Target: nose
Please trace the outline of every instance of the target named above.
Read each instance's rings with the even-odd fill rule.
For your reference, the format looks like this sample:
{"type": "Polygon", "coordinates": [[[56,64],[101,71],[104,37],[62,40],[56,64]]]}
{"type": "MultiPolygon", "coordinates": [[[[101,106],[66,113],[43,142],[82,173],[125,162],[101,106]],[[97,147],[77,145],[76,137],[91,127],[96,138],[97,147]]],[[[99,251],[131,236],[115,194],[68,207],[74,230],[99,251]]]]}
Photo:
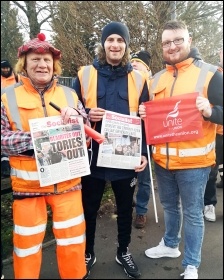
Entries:
{"type": "Polygon", "coordinates": [[[114,40],[112,45],[116,47],[117,46],[119,45],[119,42],[116,40],[114,40]]]}
{"type": "Polygon", "coordinates": [[[46,63],[44,59],[42,57],[38,62],[38,66],[41,67],[46,67],[46,63]]]}
{"type": "Polygon", "coordinates": [[[176,48],[176,46],[172,40],[170,43],[170,47],[168,48],[176,48]]]}

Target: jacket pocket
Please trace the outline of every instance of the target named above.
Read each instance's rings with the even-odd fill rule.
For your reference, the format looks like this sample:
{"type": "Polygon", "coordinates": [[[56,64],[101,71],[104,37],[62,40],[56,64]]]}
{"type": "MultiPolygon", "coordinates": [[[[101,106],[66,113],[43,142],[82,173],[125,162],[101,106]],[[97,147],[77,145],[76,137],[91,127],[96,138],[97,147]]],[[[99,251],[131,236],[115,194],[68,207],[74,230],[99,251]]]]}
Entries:
{"type": "Polygon", "coordinates": [[[34,102],[24,102],[20,101],[22,102],[18,102],[18,106],[20,115],[20,117],[24,131],[30,131],[29,123],[29,119],[34,119],[40,117],[39,115],[38,117],[38,107],[36,103],[34,102]]]}
{"type": "Polygon", "coordinates": [[[165,98],[166,96],[166,87],[162,85],[158,85],[157,87],[153,89],[151,88],[149,88],[150,95],[154,96],[152,97],[155,98],[155,96],[159,96],[159,98],[165,98]]]}
{"type": "Polygon", "coordinates": [[[117,109],[118,112],[124,114],[128,114],[128,115],[130,114],[129,105],[128,96],[128,92],[120,90],[119,92],[118,90],[118,99],[116,103],[117,109]]]}
{"type": "Polygon", "coordinates": [[[97,107],[103,108],[107,108],[105,107],[106,105],[106,101],[105,97],[106,95],[105,91],[101,91],[103,90],[99,91],[98,90],[97,97],[97,107]]]}

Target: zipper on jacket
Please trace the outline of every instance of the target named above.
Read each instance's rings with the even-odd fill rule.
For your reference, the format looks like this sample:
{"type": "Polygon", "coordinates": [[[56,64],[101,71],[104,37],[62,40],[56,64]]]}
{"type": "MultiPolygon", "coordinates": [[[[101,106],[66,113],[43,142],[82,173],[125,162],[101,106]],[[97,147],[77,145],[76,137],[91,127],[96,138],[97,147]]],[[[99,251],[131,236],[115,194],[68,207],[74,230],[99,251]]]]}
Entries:
{"type": "MultiPolygon", "coordinates": [[[[178,76],[178,70],[174,65],[173,78],[174,76],[174,81],[171,88],[170,97],[172,97],[174,89],[175,84],[178,76]]],[[[169,169],[169,143],[166,143],[166,151],[167,157],[166,164],[166,168],[169,169]]]]}
{"type": "MultiPolygon", "coordinates": [[[[47,117],[48,117],[48,116],[45,103],[44,98],[44,93],[46,92],[49,87],[48,87],[45,89],[40,93],[39,92],[41,99],[41,101],[44,112],[44,116],[47,117]]],[[[54,184],[54,193],[57,194],[58,194],[57,184],[54,184]]]]}
{"type": "Polygon", "coordinates": [[[41,101],[44,112],[44,116],[47,117],[48,116],[47,113],[46,107],[44,99],[44,92],[46,91],[44,91],[40,93],[41,101]]]}

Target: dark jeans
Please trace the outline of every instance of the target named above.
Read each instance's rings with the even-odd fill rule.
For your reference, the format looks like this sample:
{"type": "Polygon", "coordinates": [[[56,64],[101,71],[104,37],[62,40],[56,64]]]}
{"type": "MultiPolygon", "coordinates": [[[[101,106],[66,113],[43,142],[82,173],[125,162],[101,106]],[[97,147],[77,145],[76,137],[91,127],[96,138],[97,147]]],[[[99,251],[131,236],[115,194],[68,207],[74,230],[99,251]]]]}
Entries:
{"type": "MultiPolygon", "coordinates": [[[[118,250],[120,253],[126,251],[129,244],[131,240],[132,220],[132,215],[133,209],[132,205],[134,192],[136,184],[136,177],[133,182],[133,178],[126,179],[114,181],[112,181],[111,184],[115,197],[117,209],[117,216],[118,238],[119,247],[118,250]]],[[[85,217],[86,223],[86,252],[93,254],[94,250],[96,225],[97,211],[99,210],[106,183],[106,181],[99,179],[94,178],[90,176],[86,176],[82,178],[82,197],[85,217]]],[[[110,244],[107,245],[110,246],[110,244]]]]}
{"type": "Polygon", "coordinates": [[[204,205],[211,205],[211,204],[215,206],[217,204],[216,189],[216,182],[218,173],[218,169],[220,164],[223,163],[223,136],[219,134],[216,134],[216,163],[211,169],[211,171],[209,175],[209,179],[206,186],[204,198],[204,205]]]}
{"type": "Polygon", "coordinates": [[[11,167],[10,169],[9,159],[7,155],[5,155],[1,154],[1,178],[6,178],[10,177],[10,173],[11,167]]]}

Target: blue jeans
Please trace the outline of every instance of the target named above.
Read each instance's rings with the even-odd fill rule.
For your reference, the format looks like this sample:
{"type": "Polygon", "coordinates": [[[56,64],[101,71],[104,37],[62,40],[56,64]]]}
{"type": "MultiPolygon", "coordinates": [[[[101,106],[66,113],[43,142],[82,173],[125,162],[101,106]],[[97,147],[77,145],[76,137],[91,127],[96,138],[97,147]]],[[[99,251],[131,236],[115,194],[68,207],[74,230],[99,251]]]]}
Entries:
{"type": "Polygon", "coordinates": [[[160,200],[164,210],[165,231],[164,238],[165,245],[172,248],[178,247],[181,239],[182,220],[183,222],[184,248],[184,254],[182,262],[183,267],[190,265],[194,266],[198,268],[201,262],[201,252],[204,235],[204,220],[203,216],[205,187],[208,180],[211,168],[210,167],[179,170],[167,170],[155,163],[155,172],[157,181],[160,200]]]}
{"type": "Polygon", "coordinates": [[[148,204],[150,197],[151,184],[149,167],[147,163],[147,165],[146,168],[141,172],[138,173],[138,190],[136,196],[136,214],[140,215],[144,215],[147,213],[148,209],[148,204]]]}

